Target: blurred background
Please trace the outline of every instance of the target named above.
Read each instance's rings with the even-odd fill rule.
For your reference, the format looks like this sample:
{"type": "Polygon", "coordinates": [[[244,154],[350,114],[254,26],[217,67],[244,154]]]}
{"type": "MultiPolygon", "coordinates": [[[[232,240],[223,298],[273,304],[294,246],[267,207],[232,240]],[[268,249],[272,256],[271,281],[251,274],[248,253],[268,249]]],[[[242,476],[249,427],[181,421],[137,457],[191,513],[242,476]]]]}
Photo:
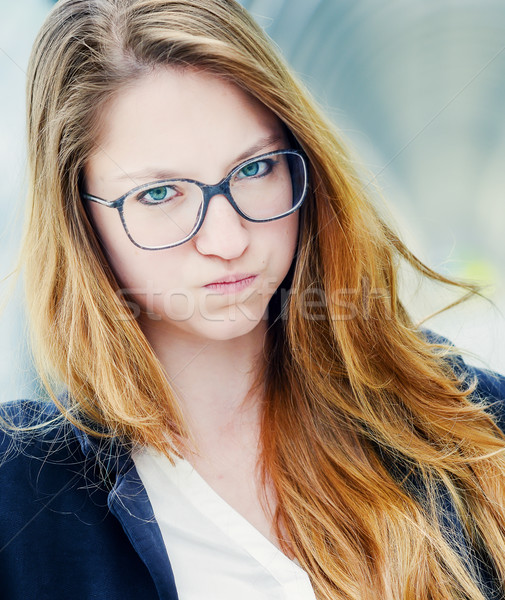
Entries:
{"type": "MultiPolygon", "coordinates": [[[[402,238],[418,257],[439,273],[480,282],[489,301],[475,299],[424,323],[470,353],[466,360],[505,373],[505,118],[503,106],[505,94],[505,2],[498,0],[242,0],[242,4],[254,15],[328,114],[355,155],[365,184],[402,238]]],[[[25,189],[24,89],[27,60],[35,35],[53,3],[48,0],[20,0],[2,4],[0,27],[0,159],[0,275],[4,279],[14,266],[22,224],[25,189]]],[[[33,395],[35,380],[26,341],[21,285],[17,284],[0,318],[0,361],[1,399],[33,395]]],[[[438,285],[422,285],[405,270],[403,274],[403,296],[415,319],[421,320],[456,297],[438,285]]],[[[15,283],[12,277],[3,281],[0,292],[3,299],[15,283]]]]}

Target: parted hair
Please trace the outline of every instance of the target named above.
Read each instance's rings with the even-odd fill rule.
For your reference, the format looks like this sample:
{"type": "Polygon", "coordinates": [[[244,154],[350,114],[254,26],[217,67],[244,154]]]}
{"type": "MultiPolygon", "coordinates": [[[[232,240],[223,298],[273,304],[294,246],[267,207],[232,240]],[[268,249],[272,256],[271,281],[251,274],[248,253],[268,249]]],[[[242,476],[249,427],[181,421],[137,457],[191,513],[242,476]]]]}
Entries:
{"type": "Polygon", "coordinates": [[[309,160],[310,178],[308,198],[302,208],[297,251],[289,273],[270,303],[263,364],[259,366],[256,384],[263,394],[260,463],[263,484],[272,483],[276,500],[273,523],[284,550],[296,557],[308,574],[318,600],[485,600],[475,571],[464,562],[447,535],[440,507],[443,493],[451,500],[474,548],[485,550],[501,581],[505,581],[505,438],[500,432],[484,398],[472,395],[475,385],[453,368],[455,351],[447,344],[429,341],[405,310],[398,293],[399,266],[403,261],[423,277],[472,292],[471,288],[434,272],[413,255],[377,211],[334,128],[249,14],[235,0],[59,0],[45,20],[32,49],[27,78],[28,208],[22,255],[34,358],[42,381],[65,417],[89,433],[151,445],[171,458],[189,434],[170,382],[128,304],[117,295],[118,285],[80,198],[85,163],[97,147],[104,109],[121,90],[158,68],[200,69],[239,86],[278,116],[309,160]],[[393,465],[403,465],[403,474],[415,473],[421,483],[422,499],[410,493],[393,465]],[[56,397],[60,385],[69,391],[65,404],[56,397]],[[343,300],[343,290],[352,290],[352,303],[343,300]]]}

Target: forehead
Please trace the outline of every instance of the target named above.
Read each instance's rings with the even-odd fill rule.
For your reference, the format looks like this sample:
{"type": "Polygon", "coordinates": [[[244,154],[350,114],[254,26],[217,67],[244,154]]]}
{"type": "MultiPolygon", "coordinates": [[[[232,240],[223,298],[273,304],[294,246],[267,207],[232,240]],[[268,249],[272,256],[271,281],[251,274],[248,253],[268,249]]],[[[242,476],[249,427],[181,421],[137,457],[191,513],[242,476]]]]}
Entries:
{"type": "Polygon", "coordinates": [[[215,75],[199,71],[168,68],[160,68],[118,92],[100,116],[101,127],[97,137],[97,148],[86,166],[86,176],[99,181],[109,181],[127,173],[144,169],[169,169],[188,177],[210,181],[220,178],[217,172],[229,166],[231,161],[260,140],[283,135],[281,123],[275,115],[257,100],[234,84],[215,75]]]}

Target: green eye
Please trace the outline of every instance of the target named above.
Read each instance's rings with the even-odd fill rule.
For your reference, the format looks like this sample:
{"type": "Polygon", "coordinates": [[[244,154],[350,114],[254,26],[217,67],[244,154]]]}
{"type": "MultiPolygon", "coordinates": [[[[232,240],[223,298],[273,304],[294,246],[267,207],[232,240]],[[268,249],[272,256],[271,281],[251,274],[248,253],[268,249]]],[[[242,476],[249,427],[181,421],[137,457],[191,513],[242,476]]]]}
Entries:
{"type": "Polygon", "coordinates": [[[167,195],[167,187],[158,187],[160,188],[155,188],[151,190],[149,190],[148,194],[153,200],[160,201],[165,199],[167,195]]]}
{"type": "Polygon", "coordinates": [[[161,187],[152,188],[143,193],[138,199],[141,203],[146,204],[155,204],[163,202],[171,199],[177,195],[177,191],[173,188],[169,186],[159,186],[161,187]]]}
{"type": "Polygon", "coordinates": [[[248,163],[241,168],[236,175],[236,178],[244,180],[249,178],[262,177],[269,174],[272,170],[276,161],[269,159],[265,159],[248,163]]]}
{"type": "Polygon", "coordinates": [[[241,172],[244,176],[249,177],[254,176],[258,174],[260,168],[259,166],[259,162],[254,162],[244,166],[241,172]]]}

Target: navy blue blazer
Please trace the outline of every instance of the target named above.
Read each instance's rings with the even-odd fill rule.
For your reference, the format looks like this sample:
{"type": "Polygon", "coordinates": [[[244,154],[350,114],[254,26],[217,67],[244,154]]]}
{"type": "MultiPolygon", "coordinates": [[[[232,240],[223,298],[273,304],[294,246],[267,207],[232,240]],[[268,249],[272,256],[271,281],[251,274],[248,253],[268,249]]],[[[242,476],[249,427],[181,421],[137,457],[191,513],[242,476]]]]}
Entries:
{"type": "MultiPolygon", "coordinates": [[[[128,449],[115,441],[105,443],[88,436],[66,421],[51,428],[18,437],[0,430],[0,596],[8,600],[177,600],[178,596],[169,558],[146,491],[141,482],[128,449]]],[[[459,357],[454,362],[454,368],[478,377],[477,393],[493,401],[490,411],[494,414],[500,427],[505,431],[505,377],[466,365],[459,357]]],[[[459,551],[477,566],[488,589],[486,593],[490,600],[505,598],[485,558],[473,555],[452,505],[447,501],[445,524],[459,551]]],[[[24,400],[0,404],[1,411],[20,424],[46,421],[59,414],[53,403],[24,400]]]]}

